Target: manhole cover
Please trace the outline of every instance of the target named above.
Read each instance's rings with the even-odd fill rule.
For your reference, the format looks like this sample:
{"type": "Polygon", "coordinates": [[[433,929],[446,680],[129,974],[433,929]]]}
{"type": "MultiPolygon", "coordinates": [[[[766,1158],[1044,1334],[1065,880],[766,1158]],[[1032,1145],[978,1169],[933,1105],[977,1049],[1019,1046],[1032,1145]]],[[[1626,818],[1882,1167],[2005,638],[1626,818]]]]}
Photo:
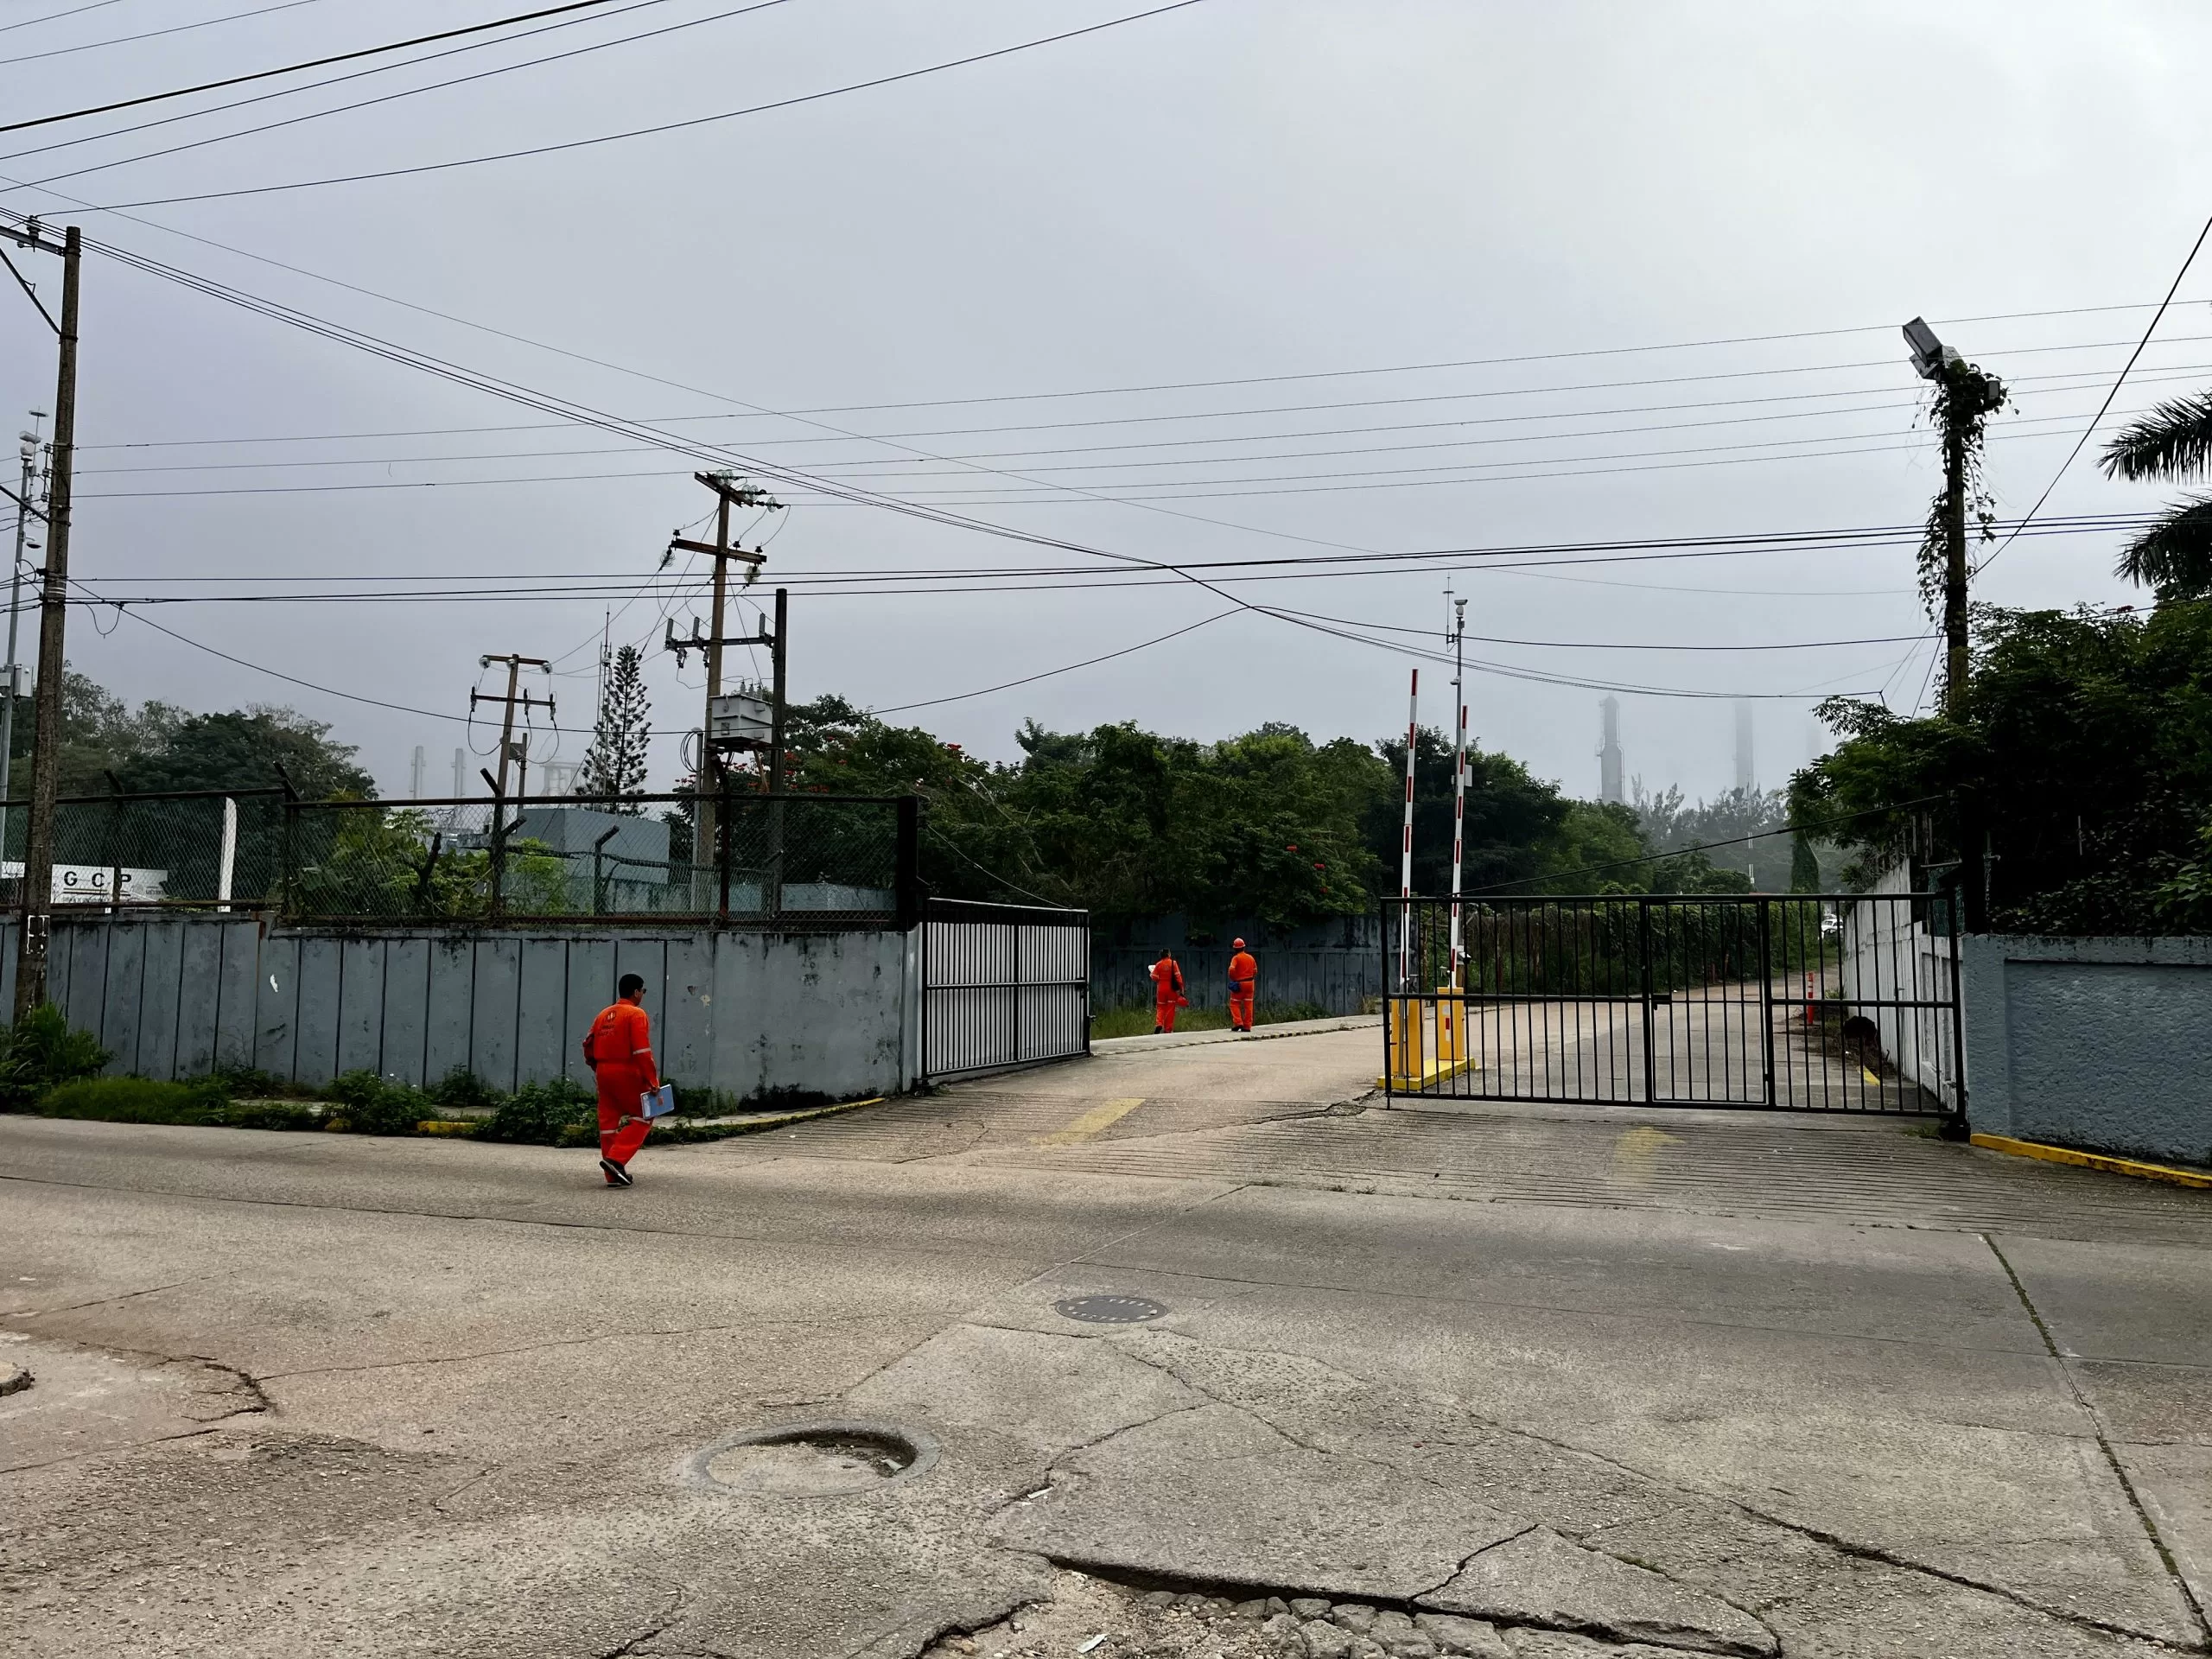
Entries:
{"type": "Polygon", "coordinates": [[[842,1421],[791,1425],[728,1434],[691,1456],[682,1467],[683,1479],[697,1489],[779,1497],[823,1497],[856,1494],[880,1489],[927,1471],[938,1457],[936,1443],[926,1434],[892,1425],[842,1421]]]}
{"type": "Polygon", "coordinates": [[[1100,1294],[1056,1300],[1054,1309],[1064,1316],[1082,1322],[1105,1324],[1138,1323],[1158,1319],[1170,1311],[1165,1304],[1140,1296],[1100,1294]]]}

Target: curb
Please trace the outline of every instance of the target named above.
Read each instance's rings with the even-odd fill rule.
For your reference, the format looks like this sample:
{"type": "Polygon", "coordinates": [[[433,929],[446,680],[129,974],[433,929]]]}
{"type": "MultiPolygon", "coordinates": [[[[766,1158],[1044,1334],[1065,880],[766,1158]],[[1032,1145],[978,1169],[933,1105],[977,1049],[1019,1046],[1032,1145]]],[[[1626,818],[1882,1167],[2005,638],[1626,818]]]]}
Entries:
{"type": "Polygon", "coordinates": [[[1998,1152],[2191,1188],[2212,1190],[2212,1172],[2195,1171],[1976,1132],[1968,1137],[1971,1145],[1998,1152]]]}
{"type": "Polygon", "coordinates": [[[669,1136],[669,1144],[718,1140],[770,1130],[798,1123],[836,1116],[883,1103],[887,1097],[880,1096],[862,1100],[838,1103],[758,1117],[694,1119],[683,1126],[690,1132],[669,1136]]]}

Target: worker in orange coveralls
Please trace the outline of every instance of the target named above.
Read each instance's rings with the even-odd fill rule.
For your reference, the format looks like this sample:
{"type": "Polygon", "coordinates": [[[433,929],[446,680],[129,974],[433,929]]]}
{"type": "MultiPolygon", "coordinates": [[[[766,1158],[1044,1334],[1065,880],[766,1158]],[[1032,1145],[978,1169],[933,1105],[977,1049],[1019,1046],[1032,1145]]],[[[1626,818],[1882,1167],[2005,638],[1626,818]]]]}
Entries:
{"type": "Polygon", "coordinates": [[[1233,940],[1234,953],[1228,965],[1230,988],[1229,1009],[1232,1028],[1250,1033],[1254,1024],[1256,961],[1246,950],[1243,938],[1233,940]]]}
{"type": "Polygon", "coordinates": [[[607,1186],[629,1186],[634,1182],[626,1167],[649,1133],[650,1122],[642,1116],[641,1096],[660,1086],[651,1045],[650,1020],[643,1007],[645,980],[634,973],[622,976],[618,984],[618,1000],[597,1015],[583,1040],[583,1058],[596,1075],[601,1165],[607,1186]]]}
{"type": "Polygon", "coordinates": [[[1171,951],[1166,951],[1149,971],[1155,986],[1155,1034],[1173,1033],[1178,1010],[1187,1005],[1182,973],[1171,951]]]}

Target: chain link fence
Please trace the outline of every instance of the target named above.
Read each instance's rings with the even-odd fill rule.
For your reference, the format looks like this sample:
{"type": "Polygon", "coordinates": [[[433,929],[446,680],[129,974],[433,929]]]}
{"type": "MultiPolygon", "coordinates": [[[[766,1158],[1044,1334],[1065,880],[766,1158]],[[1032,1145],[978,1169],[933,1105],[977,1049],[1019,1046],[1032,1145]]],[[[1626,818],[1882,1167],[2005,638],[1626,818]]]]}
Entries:
{"type": "MultiPolygon", "coordinates": [[[[606,918],[757,923],[823,927],[911,925],[918,909],[918,801],[913,798],[657,795],[618,798],[563,798],[519,801],[295,801],[276,792],[119,796],[67,800],[57,806],[53,903],[122,909],[156,906],[270,910],[289,920],[397,922],[606,918]]],[[[0,897],[20,906],[29,810],[20,802],[0,810],[0,897]]]]}

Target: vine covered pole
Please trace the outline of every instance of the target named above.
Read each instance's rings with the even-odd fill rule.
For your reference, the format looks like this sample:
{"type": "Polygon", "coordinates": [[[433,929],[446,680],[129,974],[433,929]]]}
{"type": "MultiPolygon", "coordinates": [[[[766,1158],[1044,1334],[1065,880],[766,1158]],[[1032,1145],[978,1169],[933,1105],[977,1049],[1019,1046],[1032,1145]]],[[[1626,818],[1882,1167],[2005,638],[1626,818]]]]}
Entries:
{"type": "Polygon", "coordinates": [[[1967,611],[1968,575],[1967,517],[1967,430],[1954,405],[1943,431],[1946,487],[1942,517],[1945,565],[1943,623],[1947,646],[1943,703],[1946,714],[1958,715],[1969,673],[1967,611]]]}
{"type": "MultiPolygon", "coordinates": [[[[1995,510],[1983,481],[1981,461],[1988,418],[2008,402],[2004,383],[1943,345],[1923,319],[1916,318],[1903,329],[1916,371],[1933,386],[1932,416],[1942,435],[1945,486],[1931,511],[1920,555],[1923,599],[1930,602],[1940,588],[1946,664],[1942,709],[1954,721],[1965,716],[1970,669],[1967,523],[1970,506],[1988,539],[1995,510]]],[[[1957,795],[1959,873],[1965,926],[1968,931],[1984,931],[1986,925],[1988,828],[1978,783],[1967,779],[1957,795]]]]}

